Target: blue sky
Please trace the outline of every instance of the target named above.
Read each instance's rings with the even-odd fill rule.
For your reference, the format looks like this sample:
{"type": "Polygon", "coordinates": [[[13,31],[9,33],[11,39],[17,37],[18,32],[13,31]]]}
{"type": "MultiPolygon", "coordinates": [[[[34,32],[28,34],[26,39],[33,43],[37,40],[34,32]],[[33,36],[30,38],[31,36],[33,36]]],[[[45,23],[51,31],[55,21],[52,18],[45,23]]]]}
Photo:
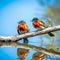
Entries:
{"type": "MultiPolygon", "coordinates": [[[[4,35],[8,35],[6,34],[11,35],[16,34],[16,30],[17,22],[19,22],[21,20],[25,20],[28,26],[30,26],[30,30],[31,28],[33,31],[31,22],[32,18],[37,16],[36,13],[37,13],[37,9],[41,8],[40,7],[36,1],[36,0],[31,1],[33,0],[25,0],[27,1],[23,0],[15,0],[17,1],[12,2],[14,1],[5,1],[6,3],[3,4],[3,3],[0,4],[2,5],[0,9],[1,11],[1,18],[0,25],[2,26],[1,29],[3,32],[1,33],[0,31],[0,34],[4,35]],[[12,31],[14,32],[11,32],[12,31]]],[[[41,15],[45,13],[42,13],[45,11],[40,10],[42,11],[38,13],[41,13],[41,15]]],[[[2,3],[3,2],[4,2],[3,0],[2,3]]],[[[42,9],[43,9],[43,8],[42,7],[42,9]]]]}
{"type": "MultiPolygon", "coordinates": [[[[18,23],[16,22],[19,22],[21,20],[27,21],[26,22],[29,27],[30,31],[35,31],[35,30],[32,26],[31,20],[35,17],[37,17],[41,19],[43,18],[41,18],[45,13],[45,8],[47,7],[42,7],[38,2],[38,0],[0,0],[0,36],[3,35],[1,36],[6,36],[10,35],[8,36],[13,35],[17,35],[16,26],[17,28],[18,23]],[[40,13],[39,14],[39,15],[36,14],[40,13]]],[[[12,48],[0,48],[0,60],[9,60],[7,59],[12,60],[17,60],[17,55],[16,54],[17,48],[10,47],[12,48]]],[[[39,38],[41,37],[37,36],[35,37],[30,38],[29,37],[30,41],[35,40],[35,42],[39,41],[41,40],[39,38]],[[39,39],[36,41],[37,37],[39,39]]],[[[36,43],[38,44],[34,43],[36,44],[31,43],[34,45],[40,46],[39,45],[41,44],[36,43]]],[[[28,54],[33,55],[31,53],[33,52],[34,54],[34,51],[30,51],[30,53],[28,54]]],[[[31,56],[28,56],[26,59],[26,60],[30,57],[31,59],[31,56]]],[[[52,4],[54,0],[51,0],[51,4],[52,4]]],[[[47,3],[47,0],[46,1],[47,3]]]]}
{"type": "MultiPolygon", "coordinates": [[[[19,22],[21,20],[27,21],[26,22],[32,32],[33,28],[31,22],[31,21],[33,17],[37,17],[41,19],[42,15],[46,13],[45,12],[44,9],[46,9],[38,4],[38,0],[0,0],[0,14],[1,12],[0,17],[0,21],[1,19],[0,24],[2,27],[1,27],[0,35],[12,35],[17,34],[16,31],[17,22],[19,22]],[[2,30],[4,32],[1,33],[2,30]],[[38,14],[39,14],[39,15],[38,16],[38,14]]],[[[47,1],[48,0],[46,0],[46,1],[47,1]]]]}

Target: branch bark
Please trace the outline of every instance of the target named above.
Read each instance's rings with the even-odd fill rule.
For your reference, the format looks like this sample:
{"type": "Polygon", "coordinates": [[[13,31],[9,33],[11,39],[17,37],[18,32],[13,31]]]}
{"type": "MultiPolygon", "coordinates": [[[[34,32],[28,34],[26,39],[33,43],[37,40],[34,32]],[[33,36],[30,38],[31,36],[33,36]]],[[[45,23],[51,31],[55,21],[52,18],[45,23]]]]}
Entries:
{"type": "Polygon", "coordinates": [[[26,33],[21,35],[9,36],[0,36],[0,41],[4,41],[2,40],[6,41],[10,41],[9,40],[13,41],[17,41],[23,38],[25,38],[32,37],[37,35],[46,34],[46,33],[55,31],[60,30],[60,25],[52,27],[50,27],[45,29],[41,31],[38,31],[26,33]]]}
{"type": "Polygon", "coordinates": [[[51,52],[51,50],[47,50],[46,48],[39,47],[31,45],[19,43],[20,42],[3,42],[1,43],[0,41],[0,47],[4,47],[9,46],[19,48],[27,49],[31,50],[32,49],[37,51],[40,52],[44,53],[44,54],[56,56],[60,58],[60,53],[52,50],[51,52]]]}

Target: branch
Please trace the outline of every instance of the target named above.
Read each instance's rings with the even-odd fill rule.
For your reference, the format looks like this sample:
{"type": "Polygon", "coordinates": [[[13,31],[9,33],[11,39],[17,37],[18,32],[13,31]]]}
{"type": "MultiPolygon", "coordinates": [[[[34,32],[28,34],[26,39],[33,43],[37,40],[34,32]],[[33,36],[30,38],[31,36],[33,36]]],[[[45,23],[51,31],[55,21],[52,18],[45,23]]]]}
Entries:
{"type": "Polygon", "coordinates": [[[60,58],[60,53],[55,51],[48,50],[45,48],[35,46],[26,44],[24,44],[16,42],[0,42],[0,47],[4,47],[9,46],[13,47],[26,49],[31,50],[32,49],[37,51],[40,52],[44,53],[44,54],[56,56],[60,58]]]}
{"type": "Polygon", "coordinates": [[[33,32],[26,33],[21,35],[11,36],[0,36],[0,41],[4,41],[2,40],[6,41],[10,41],[8,40],[14,41],[18,41],[19,39],[31,37],[38,35],[45,34],[49,32],[51,32],[55,31],[60,30],[60,25],[52,27],[50,27],[45,29],[41,31],[33,32]]]}

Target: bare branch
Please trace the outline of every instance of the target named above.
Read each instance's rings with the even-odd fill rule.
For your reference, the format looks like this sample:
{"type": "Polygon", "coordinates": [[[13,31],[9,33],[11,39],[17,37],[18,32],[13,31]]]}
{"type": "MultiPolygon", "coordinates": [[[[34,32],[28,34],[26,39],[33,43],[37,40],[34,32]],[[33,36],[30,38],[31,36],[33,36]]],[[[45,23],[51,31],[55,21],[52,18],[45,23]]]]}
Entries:
{"type": "Polygon", "coordinates": [[[4,47],[9,46],[19,48],[27,49],[31,50],[32,49],[37,51],[40,52],[44,53],[44,54],[56,56],[60,58],[60,53],[52,50],[51,52],[51,50],[47,50],[46,48],[39,47],[31,45],[19,43],[17,42],[3,42],[1,43],[0,41],[0,47],[4,47]]]}
{"type": "Polygon", "coordinates": [[[55,31],[60,30],[60,25],[52,27],[50,27],[45,29],[41,31],[33,32],[26,33],[21,35],[13,36],[0,36],[0,41],[4,41],[2,40],[6,41],[10,41],[8,40],[14,41],[18,41],[19,39],[31,37],[38,35],[45,34],[49,32],[51,32],[55,31]]]}

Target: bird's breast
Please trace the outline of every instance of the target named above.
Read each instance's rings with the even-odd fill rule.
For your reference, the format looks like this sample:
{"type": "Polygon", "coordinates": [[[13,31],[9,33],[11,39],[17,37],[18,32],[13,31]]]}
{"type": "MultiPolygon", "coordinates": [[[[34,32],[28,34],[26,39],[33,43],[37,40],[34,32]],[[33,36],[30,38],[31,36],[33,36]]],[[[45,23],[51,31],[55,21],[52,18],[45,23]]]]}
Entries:
{"type": "Polygon", "coordinates": [[[33,23],[34,28],[39,28],[40,26],[38,23],[34,22],[33,23]]]}

